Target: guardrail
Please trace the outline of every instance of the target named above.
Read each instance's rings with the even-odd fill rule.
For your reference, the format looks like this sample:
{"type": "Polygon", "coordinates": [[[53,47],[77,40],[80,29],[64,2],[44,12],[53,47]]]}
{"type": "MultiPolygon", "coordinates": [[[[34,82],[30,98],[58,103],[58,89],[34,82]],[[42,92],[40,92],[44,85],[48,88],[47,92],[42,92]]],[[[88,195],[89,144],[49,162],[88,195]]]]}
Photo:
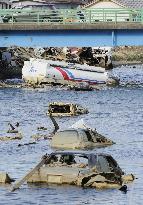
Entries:
{"type": "Polygon", "coordinates": [[[99,22],[106,22],[104,23],[111,22],[115,23],[120,22],[128,23],[130,22],[139,23],[143,23],[143,9],[89,9],[69,9],[45,10],[41,10],[15,9],[1,9],[0,12],[0,23],[11,24],[23,23],[46,24],[95,24],[99,22]]]}

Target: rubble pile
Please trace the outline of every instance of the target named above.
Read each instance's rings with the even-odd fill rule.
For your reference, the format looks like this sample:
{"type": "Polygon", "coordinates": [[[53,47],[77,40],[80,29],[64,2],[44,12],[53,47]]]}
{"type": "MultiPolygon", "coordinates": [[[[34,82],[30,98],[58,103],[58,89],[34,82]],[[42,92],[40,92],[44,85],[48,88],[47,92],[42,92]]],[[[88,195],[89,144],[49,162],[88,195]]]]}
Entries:
{"type": "Polygon", "coordinates": [[[22,69],[24,62],[25,61],[29,60],[31,58],[37,58],[49,60],[55,60],[68,62],[73,63],[85,64],[93,66],[99,66],[107,68],[112,68],[112,64],[110,60],[110,56],[108,54],[108,49],[106,50],[105,48],[87,47],[80,48],[76,47],[63,47],[59,48],[55,47],[42,48],[20,47],[12,46],[14,47],[5,48],[1,48],[0,53],[0,79],[12,78],[16,77],[20,78],[22,75],[22,69]]]}
{"type": "Polygon", "coordinates": [[[31,58],[42,58],[48,60],[57,60],[64,61],[72,63],[77,63],[82,64],[86,63],[88,65],[95,66],[99,66],[107,68],[111,68],[112,67],[111,63],[108,58],[109,58],[107,54],[108,50],[104,49],[97,48],[93,47],[85,47],[81,48],[75,47],[67,47],[59,48],[55,47],[43,48],[30,48],[15,47],[8,49],[13,52],[14,57],[18,60],[18,63],[20,59],[21,61],[28,60],[31,58]]]}

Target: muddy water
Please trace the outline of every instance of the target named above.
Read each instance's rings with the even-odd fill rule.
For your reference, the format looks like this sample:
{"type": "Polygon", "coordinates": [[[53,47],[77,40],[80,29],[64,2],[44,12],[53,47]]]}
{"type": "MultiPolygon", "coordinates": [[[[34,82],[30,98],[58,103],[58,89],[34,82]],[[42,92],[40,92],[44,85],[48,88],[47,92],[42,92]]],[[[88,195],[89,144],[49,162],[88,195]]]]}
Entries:
{"type": "Polygon", "coordinates": [[[0,186],[0,205],[10,204],[14,205],[35,204],[39,205],[44,204],[65,204],[78,205],[87,204],[108,205],[112,204],[121,205],[142,205],[143,195],[143,127],[143,68],[117,68],[112,72],[121,78],[121,85],[113,88],[109,87],[99,91],[83,92],[77,92],[64,90],[59,87],[33,90],[35,89],[0,89],[0,135],[5,137],[8,126],[8,122],[20,122],[20,128],[24,135],[24,139],[22,141],[0,142],[0,170],[9,172],[10,176],[16,179],[20,178],[38,162],[43,154],[51,152],[51,148],[49,146],[50,141],[40,141],[36,144],[22,147],[18,147],[18,143],[26,143],[30,141],[30,136],[37,133],[36,128],[39,126],[44,126],[48,128],[47,132],[51,132],[53,128],[52,124],[46,114],[48,103],[52,101],[61,101],[79,103],[90,110],[89,114],[81,116],[69,118],[59,118],[58,122],[61,128],[65,128],[71,125],[76,121],[82,118],[92,127],[96,127],[99,132],[106,136],[110,137],[116,144],[112,146],[95,150],[95,152],[102,152],[112,154],[113,156],[127,173],[133,173],[137,178],[133,183],[128,185],[128,192],[125,194],[117,190],[97,190],[89,188],[85,189],[73,186],[43,186],[45,185],[30,186],[24,185],[20,189],[13,193],[9,193],[9,187],[0,186]]]}

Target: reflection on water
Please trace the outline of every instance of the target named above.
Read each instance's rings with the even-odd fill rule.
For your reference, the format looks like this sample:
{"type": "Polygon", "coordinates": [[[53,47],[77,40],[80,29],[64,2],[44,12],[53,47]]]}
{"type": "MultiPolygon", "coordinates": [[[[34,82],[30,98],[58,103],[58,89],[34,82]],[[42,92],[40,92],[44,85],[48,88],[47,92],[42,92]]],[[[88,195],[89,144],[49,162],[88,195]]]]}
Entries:
{"type": "Polygon", "coordinates": [[[71,125],[77,120],[84,118],[85,122],[92,127],[96,127],[98,131],[115,141],[115,145],[105,148],[95,149],[95,152],[105,152],[113,155],[123,169],[128,173],[133,173],[138,178],[133,183],[128,185],[128,192],[125,194],[117,190],[97,190],[89,188],[83,190],[81,187],[69,186],[43,185],[39,186],[33,185],[24,185],[20,189],[13,193],[9,192],[7,187],[3,186],[0,187],[0,204],[12,204],[16,205],[25,204],[35,204],[39,205],[44,204],[65,204],[78,205],[89,204],[108,205],[112,204],[127,205],[142,205],[143,195],[143,176],[142,172],[143,168],[143,138],[143,89],[141,85],[143,82],[143,69],[136,68],[132,69],[122,68],[113,70],[115,74],[120,76],[122,86],[113,88],[108,88],[99,91],[85,92],[80,92],[68,91],[57,88],[39,89],[35,90],[29,89],[0,89],[0,130],[1,136],[5,135],[8,128],[8,122],[19,122],[22,131],[24,135],[24,139],[21,141],[1,142],[0,146],[0,163],[1,171],[7,171],[11,177],[18,179],[25,175],[40,159],[43,154],[51,152],[50,141],[40,141],[36,144],[26,146],[18,147],[18,143],[26,143],[30,141],[30,136],[37,132],[36,127],[43,126],[48,128],[48,134],[53,130],[52,123],[46,115],[48,103],[52,101],[60,101],[78,103],[89,109],[90,114],[68,118],[58,118],[57,120],[61,128],[66,128],[71,125]],[[130,82],[135,82],[134,79],[138,82],[138,86],[131,86],[130,82]],[[129,82],[130,86],[123,86],[129,82]]]}

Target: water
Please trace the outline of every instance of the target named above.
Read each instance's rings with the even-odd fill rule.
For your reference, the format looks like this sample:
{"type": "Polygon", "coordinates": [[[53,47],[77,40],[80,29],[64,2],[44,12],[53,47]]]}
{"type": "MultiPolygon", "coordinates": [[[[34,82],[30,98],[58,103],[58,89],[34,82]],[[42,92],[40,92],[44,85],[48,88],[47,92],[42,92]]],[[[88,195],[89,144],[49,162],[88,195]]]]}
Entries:
{"type": "Polygon", "coordinates": [[[113,88],[109,87],[99,91],[83,92],[77,92],[64,90],[61,88],[35,89],[0,89],[0,135],[5,137],[8,126],[8,122],[20,122],[22,132],[24,133],[24,138],[22,141],[0,142],[0,167],[1,171],[7,171],[11,177],[18,179],[25,175],[40,159],[43,154],[51,152],[49,141],[40,141],[36,144],[21,147],[17,147],[19,143],[30,142],[30,136],[36,133],[36,128],[39,126],[44,126],[48,128],[48,132],[52,131],[52,124],[46,114],[48,103],[52,101],[61,101],[78,103],[89,109],[89,114],[76,117],[66,118],[60,118],[57,120],[60,125],[60,127],[65,128],[71,125],[81,118],[84,118],[85,122],[92,127],[96,127],[100,133],[112,139],[116,144],[107,148],[95,149],[95,152],[102,152],[111,154],[118,162],[119,164],[126,173],[133,173],[137,179],[132,183],[128,185],[128,191],[126,195],[118,190],[97,190],[89,188],[83,190],[81,187],[71,186],[59,186],[55,185],[51,186],[29,186],[25,185],[15,192],[11,193],[9,191],[9,187],[0,186],[0,205],[10,204],[15,205],[35,204],[40,205],[52,204],[73,205],[82,205],[86,204],[91,205],[95,204],[100,205],[142,205],[143,195],[143,175],[142,173],[143,167],[143,97],[143,68],[118,68],[112,71],[114,74],[120,76],[121,80],[121,85],[113,88]]]}

